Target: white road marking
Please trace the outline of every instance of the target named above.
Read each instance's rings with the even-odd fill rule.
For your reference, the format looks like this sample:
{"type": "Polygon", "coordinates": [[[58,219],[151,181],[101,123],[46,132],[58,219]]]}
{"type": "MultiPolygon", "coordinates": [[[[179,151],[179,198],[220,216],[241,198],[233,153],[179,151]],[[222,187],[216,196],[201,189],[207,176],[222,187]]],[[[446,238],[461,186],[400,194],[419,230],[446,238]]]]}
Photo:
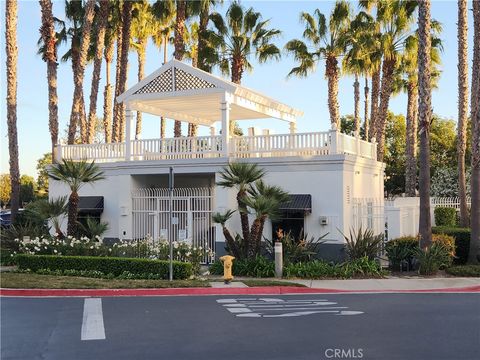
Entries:
{"type": "Polygon", "coordinates": [[[103,317],[102,306],[102,302],[101,298],[86,298],[84,301],[84,305],[83,318],[81,332],[81,340],[103,340],[106,338],[103,317]]]}
{"type": "Polygon", "coordinates": [[[292,317],[326,313],[334,315],[357,315],[364,313],[360,311],[342,310],[349,308],[345,306],[332,306],[339,303],[323,299],[293,300],[286,300],[274,298],[251,298],[247,299],[237,298],[230,299],[218,299],[217,302],[227,309],[231,313],[238,317],[253,317],[257,318],[262,317],[266,318],[287,317],[292,317]]]}

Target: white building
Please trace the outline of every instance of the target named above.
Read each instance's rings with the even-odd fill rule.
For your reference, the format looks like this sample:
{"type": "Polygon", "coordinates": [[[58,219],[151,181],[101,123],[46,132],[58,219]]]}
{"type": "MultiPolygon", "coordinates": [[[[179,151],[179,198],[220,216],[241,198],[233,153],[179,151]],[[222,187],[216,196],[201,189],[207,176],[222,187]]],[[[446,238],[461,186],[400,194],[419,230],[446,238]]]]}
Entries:
{"type": "MultiPolygon", "coordinates": [[[[81,191],[81,212],[97,211],[110,226],[106,238],[134,239],[143,238],[148,234],[156,238],[168,236],[170,225],[168,193],[168,175],[170,167],[174,168],[175,178],[172,233],[174,239],[213,246],[218,255],[224,252],[224,239],[220,227],[211,221],[211,212],[236,209],[236,191],[215,186],[220,171],[231,161],[255,162],[267,171],[266,182],[280,186],[291,194],[293,201],[281,207],[282,215],[278,225],[285,230],[302,228],[311,236],[318,236],[328,233],[323,251],[326,257],[338,257],[344,242],[341,232],[348,233],[351,227],[367,219],[374,220],[375,206],[383,207],[383,187],[384,165],[376,160],[376,144],[342,134],[335,129],[323,132],[296,133],[296,122],[301,112],[249,89],[225,80],[178,61],[172,60],[118,97],[117,101],[124,103],[126,108],[126,142],[119,143],[58,146],[57,153],[59,158],[96,160],[107,178],[91,186],[87,184],[81,191]],[[210,136],[173,138],[133,139],[134,115],[138,111],[210,127],[210,136]],[[249,129],[248,136],[230,136],[230,121],[258,119],[259,127],[267,128],[272,119],[288,122],[290,131],[286,134],[270,134],[268,130],[249,129]],[[355,207],[357,203],[369,205],[360,211],[355,207]]],[[[53,180],[50,184],[50,198],[67,194],[67,188],[53,180]]],[[[241,233],[238,215],[227,226],[234,232],[241,233]]],[[[264,230],[264,237],[272,238],[272,224],[268,223],[264,230]]]]}

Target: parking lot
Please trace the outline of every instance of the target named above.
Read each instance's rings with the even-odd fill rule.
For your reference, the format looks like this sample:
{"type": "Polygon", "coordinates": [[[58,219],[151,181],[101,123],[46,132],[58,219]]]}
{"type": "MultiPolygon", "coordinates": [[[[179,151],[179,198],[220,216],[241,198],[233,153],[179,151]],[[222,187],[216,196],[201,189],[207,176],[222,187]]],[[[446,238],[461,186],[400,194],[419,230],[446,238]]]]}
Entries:
{"type": "Polygon", "coordinates": [[[316,295],[247,296],[119,297],[91,298],[23,298],[5,297],[1,299],[1,359],[251,359],[320,359],[343,358],[384,359],[477,359],[480,346],[480,296],[476,294],[320,294],[316,295]]]}

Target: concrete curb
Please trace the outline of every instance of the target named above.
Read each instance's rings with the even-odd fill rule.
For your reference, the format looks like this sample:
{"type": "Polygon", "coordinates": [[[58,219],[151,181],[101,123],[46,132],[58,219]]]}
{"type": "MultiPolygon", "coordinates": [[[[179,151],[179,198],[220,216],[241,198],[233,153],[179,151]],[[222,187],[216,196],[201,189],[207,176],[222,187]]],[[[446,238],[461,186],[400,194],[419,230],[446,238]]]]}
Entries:
{"type": "Polygon", "coordinates": [[[150,289],[8,289],[2,288],[0,291],[0,297],[112,297],[125,296],[129,297],[138,296],[197,296],[230,295],[283,295],[306,294],[372,294],[395,293],[480,293],[480,286],[474,286],[453,288],[403,290],[397,290],[393,289],[385,290],[349,290],[318,288],[300,288],[281,286],[274,286],[270,287],[232,288],[172,288],[150,289]]]}

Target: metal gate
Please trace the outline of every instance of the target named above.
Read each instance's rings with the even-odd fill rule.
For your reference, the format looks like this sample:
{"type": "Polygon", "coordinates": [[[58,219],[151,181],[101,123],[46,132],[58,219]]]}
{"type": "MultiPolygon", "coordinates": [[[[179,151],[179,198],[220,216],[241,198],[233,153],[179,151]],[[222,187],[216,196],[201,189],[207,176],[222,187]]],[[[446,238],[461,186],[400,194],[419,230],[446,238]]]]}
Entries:
{"type": "Polygon", "coordinates": [[[209,188],[177,188],[173,190],[172,205],[172,218],[170,222],[170,201],[168,188],[142,188],[133,190],[132,195],[132,232],[134,240],[143,239],[149,236],[153,237],[154,241],[172,239],[172,241],[185,242],[195,247],[202,247],[205,252],[203,263],[207,263],[213,260],[206,249],[210,249],[215,253],[215,228],[212,218],[213,189],[209,188]]]}

